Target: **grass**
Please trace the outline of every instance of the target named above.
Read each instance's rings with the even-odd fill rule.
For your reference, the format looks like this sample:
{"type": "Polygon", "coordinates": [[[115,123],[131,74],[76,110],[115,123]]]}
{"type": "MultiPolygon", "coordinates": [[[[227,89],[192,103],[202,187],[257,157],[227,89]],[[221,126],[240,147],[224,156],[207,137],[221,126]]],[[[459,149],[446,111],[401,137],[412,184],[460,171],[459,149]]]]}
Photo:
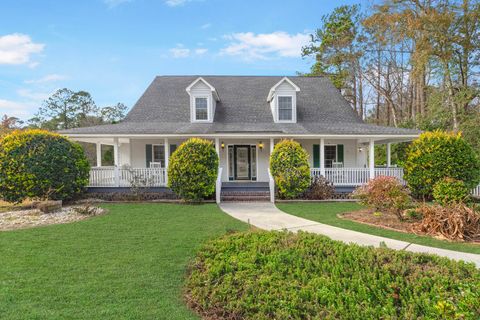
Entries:
{"type": "Polygon", "coordinates": [[[480,245],[457,242],[453,242],[441,240],[426,236],[420,236],[413,234],[393,231],[377,227],[371,226],[348,220],[338,218],[336,214],[357,210],[363,208],[358,204],[349,202],[345,203],[340,202],[330,203],[278,203],[277,206],[279,209],[291,214],[311,220],[338,227],[393,239],[400,240],[417,244],[440,248],[470,253],[480,254],[480,245]]]}
{"type": "Polygon", "coordinates": [[[197,249],[204,241],[225,233],[229,230],[246,230],[247,226],[221,212],[216,205],[210,204],[196,206],[169,204],[111,204],[103,206],[111,213],[75,223],[4,232],[0,232],[0,319],[194,319],[199,319],[183,304],[182,289],[187,264],[194,256],[197,249]]]}

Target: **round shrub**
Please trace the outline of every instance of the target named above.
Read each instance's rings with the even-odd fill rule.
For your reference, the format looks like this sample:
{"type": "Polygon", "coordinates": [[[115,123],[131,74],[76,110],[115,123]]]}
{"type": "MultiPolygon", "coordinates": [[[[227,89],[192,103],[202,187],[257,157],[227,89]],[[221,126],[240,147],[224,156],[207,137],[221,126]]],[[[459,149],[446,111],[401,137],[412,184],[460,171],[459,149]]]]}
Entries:
{"type": "Polygon", "coordinates": [[[462,138],[461,134],[434,131],[421,134],[419,138],[412,143],[409,148],[407,154],[407,158],[404,167],[405,173],[404,177],[414,196],[427,199],[432,199],[434,185],[441,180],[448,177],[463,181],[468,189],[476,187],[480,181],[480,160],[470,145],[462,138]]]}
{"type": "Polygon", "coordinates": [[[270,157],[270,169],[276,185],[280,198],[291,199],[297,197],[306,191],[310,184],[310,169],[308,159],[308,154],[301,146],[298,142],[291,140],[283,140],[276,145],[270,157]]]}
{"type": "Polygon", "coordinates": [[[463,203],[468,201],[470,197],[470,192],[463,181],[458,180],[450,178],[444,178],[435,184],[433,191],[433,197],[435,201],[442,205],[449,205],[463,203]]]}
{"type": "Polygon", "coordinates": [[[3,200],[10,202],[21,202],[27,198],[38,199],[64,200],[69,199],[84,191],[89,179],[90,166],[81,146],[58,134],[42,130],[26,130],[12,132],[0,140],[0,195],[3,200]]]}
{"type": "Polygon", "coordinates": [[[412,206],[412,199],[408,189],[403,186],[397,178],[388,176],[380,176],[371,180],[366,184],[359,187],[353,192],[353,197],[359,200],[360,203],[377,211],[388,212],[395,214],[401,221],[403,218],[402,212],[412,206]]]}
{"type": "Polygon", "coordinates": [[[477,305],[480,298],[480,271],[473,265],[431,255],[345,244],[320,235],[301,232],[297,234],[284,232],[246,232],[226,236],[207,242],[199,252],[190,269],[186,285],[186,297],[189,305],[207,319],[410,319],[480,319],[480,310],[477,305]]]}
{"type": "Polygon", "coordinates": [[[181,144],[171,156],[168,171],[168,185],[178,196],[187,201],[200,201],[211,195],[215,192],[215,184],[218,172],[218,165],[219,161],[218,156],[212,142],[202,139],[196,138],[192,138],[181,144]]]}

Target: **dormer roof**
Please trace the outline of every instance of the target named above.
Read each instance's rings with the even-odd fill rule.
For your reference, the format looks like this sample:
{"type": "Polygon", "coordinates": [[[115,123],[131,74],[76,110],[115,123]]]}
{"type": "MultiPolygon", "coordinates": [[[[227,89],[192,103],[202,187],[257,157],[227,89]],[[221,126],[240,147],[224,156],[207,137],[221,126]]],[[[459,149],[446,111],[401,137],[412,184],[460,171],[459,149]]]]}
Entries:
{"type": "Polygon", "coordinates": [[[269,93],[267,97],[267,101],[270,102],[272,99],[274,95],[275,91],[283,82],[287,82],[296,92],[300,92],[300,88],[288,78],[287,77],[283,77],[280,81],[275,84],[269,91],[269,93]]]}
{"type": "Polygon", "coordinates": [[[204,79],[201,77],[199,77],[191,83],[186,89],[186,90],[190,95],[191,90],[198,82],[202,82],[207,86],[209,87],[212,93],[212,94],[216,101],[220,101],[220,99],[218,93],[214,87],[204,79]]]}

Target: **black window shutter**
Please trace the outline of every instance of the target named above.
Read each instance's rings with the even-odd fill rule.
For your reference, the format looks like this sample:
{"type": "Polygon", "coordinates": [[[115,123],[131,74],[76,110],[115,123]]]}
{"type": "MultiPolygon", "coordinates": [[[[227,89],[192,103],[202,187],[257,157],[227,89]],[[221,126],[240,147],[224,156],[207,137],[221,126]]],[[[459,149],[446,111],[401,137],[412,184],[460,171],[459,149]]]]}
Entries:
{"type": "Polygon", "coordinates": [[[339,144],[338,146],[337,144],[337,162],[339,162],[343,163],[344,161],[344,146],[343,144],[339,144]]]}
{"type": "Polygon", "coordinates": [[[320,145],[316,144],[314,144],[313,147],[313,167],[315,168],[319,168],[320,166],[320,145]]]}
{"type": "Polygon", "coordinates": [[[177,147],[177,145],[175,144],[171,144],[170,147],[170,156],[174,153],[177,147]]]}
{"type": "Polygon", "coordinates": [[[149,168],[150,166],[150,162],[152,162],[152,145],[150,144],[146,144],[146,167],[149,168]]]}

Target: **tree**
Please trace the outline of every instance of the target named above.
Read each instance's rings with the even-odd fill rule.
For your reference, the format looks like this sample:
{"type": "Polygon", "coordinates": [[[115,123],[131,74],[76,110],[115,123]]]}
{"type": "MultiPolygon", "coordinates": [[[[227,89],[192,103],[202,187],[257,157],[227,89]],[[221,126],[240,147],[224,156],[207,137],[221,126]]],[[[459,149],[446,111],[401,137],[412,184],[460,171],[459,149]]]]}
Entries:
{"type": "Polygon", "coordinates": [[[97,116],[98,108],[95,103],[92,97],[89,92],[83,91],[78,91],[73,94],[71,98],[73,105],[77,106],[78,111],[75,117],[76,124],[75,122],[74,127],[82,127],[94,125],[99,124],[99,121],[97,116]]]}
{"type": "Polygon", "coordinates": [[[42,106],[37,113],[34,118],[31,119],[31,123],[41,128],[54,129],[69,129],[75,127],[75,123],[79,113],[80,107],[76,102],[74,97],[76,93],[66,88],[58,90],[44,102],[42,106]]]}
{"type": "Polygon", "coordinates": [[[363,52],[361,45],[361,35],[358,29],[360,19],[359,6],[354,4],[353,6],[342,6],[335,8],[331,14],[322,17],[322,26],[312,34],[310,44],[302,48],[302,57],[315,56],[315,62],[311,69],[310,75],[327,75],[338,89],[341,89],[343,94],[351,103],[355,110],[358,110],[360,116],[363,116],[363,96],[360,70],[361,70],[360,62],[363,52]],[[362,95],[358,96],[361,91],[362,95]],[[359,100],[362,102],[358,105],[359,100]]]}
{"type": "Polygon", "coordinates": [[[128,110],[127,106],[122,103],[117,103],[116,105],[112,106],[103,107],[100,111],[100,114],[103,122],[110,123],[117,123],[124,119],[126,114],[127,108],[128,110]]]}
{"type": "Polygon", "coordinates": [[[3,129],[17,129],[23,123],[19,118],[11,116],[9,116],[5,114],[1,119],[0,126],[3,129]]]}
{"type": "Polygon", "coordinates": [[[83,91],[75,92],[69,89],[64,88],[58,90],[44,102],[42,106],[33,118],[29,119],[30,127],[52,130],[57,130],[91,126],[107,123],[116,123],[122,120],[125,116],[127,108],[123,103],[118,103],[113,106],[108,106],[101,108],[97,107],[90,93],[83,91]]]}

